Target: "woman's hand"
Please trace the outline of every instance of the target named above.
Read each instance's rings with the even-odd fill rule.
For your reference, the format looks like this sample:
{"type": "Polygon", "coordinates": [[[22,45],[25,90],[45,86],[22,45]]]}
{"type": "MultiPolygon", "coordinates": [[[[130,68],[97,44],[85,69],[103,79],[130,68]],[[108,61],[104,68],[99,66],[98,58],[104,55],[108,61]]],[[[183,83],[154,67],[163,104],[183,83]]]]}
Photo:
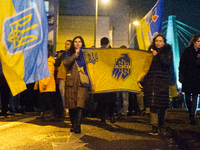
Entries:
{"type": "Polygon", "coordinates": [[[80,50],[81,49],[76,49],[76,52],[75,54],[78,58],[80,50]]]}
{"type": "Polygon", "coordinates": [[[157,55],[157,51],[152,49],[150,51],[152,52],[153,56],[156,56],[157,55]]]}

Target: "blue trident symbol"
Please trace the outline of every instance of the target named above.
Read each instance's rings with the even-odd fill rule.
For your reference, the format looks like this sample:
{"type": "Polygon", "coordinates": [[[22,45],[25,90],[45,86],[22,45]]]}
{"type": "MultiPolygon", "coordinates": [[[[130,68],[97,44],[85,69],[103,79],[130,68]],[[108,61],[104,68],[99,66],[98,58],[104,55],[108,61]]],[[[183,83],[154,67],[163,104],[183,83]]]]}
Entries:
{"type": "Polygon", "coordinates": [[[98,57],[97,53],[93,54],[94,53],[90,54],[92,55],[88,54],[89,62],[93,64],[94,64],[98,61],[98,57]]]}
{"type": "Polygon", "coordinates": [[[124,79],[129,75],[131,71],[130,66],[130,59],[127,54],[122,54],[122,58],[121,56],[117,61],[112,73],[112,76],[117,79],[119,79],[119,77],[122,77],[124,79]]]}
{"type": "Polygon", "coordinates": [[[29,31],[37,27],[38,26],[37,24],[33,24],[33,25],[22,30],[19,30],[28,23],[29,23],[32,18],[32,14],[30,14],[14,22],[10,23],[11,31],[8,37],[8,41],[13,43],[14,45],[14,49],[17,49],[15,48],[20,47],[26,44],[38,39],[38,37],[34,35],[30,35],[22,36],[23,33],[24,35],[24,33],[29,31]]]}

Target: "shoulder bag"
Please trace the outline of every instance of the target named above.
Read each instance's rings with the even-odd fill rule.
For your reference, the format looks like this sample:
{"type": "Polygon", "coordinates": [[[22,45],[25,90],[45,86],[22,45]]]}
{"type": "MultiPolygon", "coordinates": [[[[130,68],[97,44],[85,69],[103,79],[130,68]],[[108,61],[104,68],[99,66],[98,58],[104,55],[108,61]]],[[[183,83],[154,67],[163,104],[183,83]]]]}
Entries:
{"type": "Polygon", "coordinates": [[[86,87],[90,86],[89,85],[89,80],[88,76],[83,72],[85,71],[82,71],[78,65],[79,64],[75,61],[76,64],[78,69],[80,80],[81,84],[86,87]]]}

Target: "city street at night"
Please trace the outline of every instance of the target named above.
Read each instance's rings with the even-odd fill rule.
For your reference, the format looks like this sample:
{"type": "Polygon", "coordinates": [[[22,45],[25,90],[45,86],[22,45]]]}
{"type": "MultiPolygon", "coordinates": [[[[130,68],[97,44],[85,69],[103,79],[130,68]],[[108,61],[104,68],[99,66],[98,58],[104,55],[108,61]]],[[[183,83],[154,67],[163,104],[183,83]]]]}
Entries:
{"type": "Polygon", "coordinates": [[[70,128],[71,126],[69,118],[67,117],[62,121],[43,121],[39,119],[36,119],[36,114],[25,114],[21,115],[9,116],[5,118],[0,118],[0,149],[5,150],[69,150],[73,149],[84,150],[93,150],[91,149],[100,150],[115,150],[119,149],[128,150],[132,149],[141,150],[153,150],[160,149],[164,150],[173,149],[198,149],[199,143],[192,134],[198,135],[196,131],[199,131],[199,125],[192,126],[187,123],[187,112],[184,110],[176,110],[171,109],[168,113],[166,123],[166,132],[164,136],[155,136],[147,134],[151,131],[151,125],[149,124],[149,120],[148,116],[141,116],[137,115],[133,116],[121,116],[116,119],[116,123],[112,124],[107,119],[107,124],[103,126],[99,125],[100,119],[87,117],[82,120],[82,134],[75,134],[70,132],[70,128]],[[179,139],[177,135],[181,136],[179,139]]]}

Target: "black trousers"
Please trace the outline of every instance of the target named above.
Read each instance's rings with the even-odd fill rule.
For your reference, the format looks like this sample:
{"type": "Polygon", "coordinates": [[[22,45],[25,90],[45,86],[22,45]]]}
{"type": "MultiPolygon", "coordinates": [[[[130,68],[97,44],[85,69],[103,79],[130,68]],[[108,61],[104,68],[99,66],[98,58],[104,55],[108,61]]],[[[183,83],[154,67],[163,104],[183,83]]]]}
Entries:
{"type": "Polygon", "coordinates": [[[54,102],[54,98],[53,100],[55,92],[43,92],[45,93],[40,93],[40,102],[41,112],[44,112],[49,110],[53,111],[54,109],[54,105],[55,107],[54,102]]]}
{"type": "Polygon", "coordinates": [[[190,119],[193,119],[195,117],[196,113],[197,102],[198,94],[196,93],[190,93],[186,92],[185,95],[185,100],[188,111],[188,112],[190,119]]]}
{"type": "Polygon", "coordinates": [[[116,110],[116,103],[114,102],[98,102],[98,104],[97,104],[99,109],[100,115],[101,120],[106,120],[106,116],[107,114],[111,117],[113,117],[116,110]]]}
{"type": "Polygon", "coordinates": [[[62,98],[60,93],[59,84],[56,84],[56,91],[54,95],[53,102],[54,108],[54,112],[56,117],[62,117],[63,115],[63,103],[62,98]]]}
{"type": "Polygon", "coordinates": [[[2,86],[1,88],[0,86],[1,98],[1,106],[2,108],[1,113],[4,114],[8,111],[8,107],[10,95],[10,90],[8,86],[2,86]]]}
{"type": "Polygon", "coordinates": [[[167,110],[167,108],[162,108],[150,107],[150,123],[155,126],[158,126],[163,127],[164,123],[165,123],[165,119],[167,110]]]}
{"type": "Polygon", "coordinates": [[[27,84],[27,89],[21,93],[20,94],[20,104],[21,108],[23,108],[26,110],[24,111],[30,112],[34,112],[34,107],[37,107],[38,105],[37,97],[36,96],[35,92],[36,92],[38,91],[34,91],[34,83],[30,83],[32,84],[27,84]]]}

